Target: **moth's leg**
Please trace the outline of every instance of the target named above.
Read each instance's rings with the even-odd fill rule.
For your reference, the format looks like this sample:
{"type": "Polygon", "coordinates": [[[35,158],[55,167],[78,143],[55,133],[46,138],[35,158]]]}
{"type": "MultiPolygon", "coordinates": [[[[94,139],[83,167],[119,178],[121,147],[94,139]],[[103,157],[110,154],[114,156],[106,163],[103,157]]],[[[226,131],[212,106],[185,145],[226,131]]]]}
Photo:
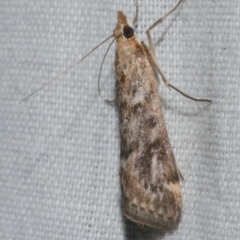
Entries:
{"type": "Polygon", "coordinates": [[[154,47],[150,31],[155,27],[163,22],[172,12],[176,10],[183,0],[180,0],[174,8],[161,18],[154,23],[154,24],[150,26],[146,32],[148,38],[149,46],[149,47],[143,42],[142,41],[142,46],[143,46],[148,58],[150,63],[152,67],[157,80],[158,80],[158,76],[156,76],[156,72],[158,72],[165,84],[166,85],[170,88],[172,88],[184,96],[190,99],[195,101],[208,102],[212,102],[211,100],[205,99],[197,99],[190,96],[186,94],[174,86],[169,83],[168,82],[166,78],[163,74],[156,60],[155,50],[154,47]]]}
{"type": "Polygon", "coordinates": [[[155,59],[155,57],[152,53],[150,49],[148,47],[143,41],[142,44],[142,45],[148,58],[151,65],[153,67],[154,73],[155,74],[156,70],[159,73],[163,80],[166,85],[170,88],[172,88],[187,98],[188,98],[194,101],[208,102],[212,102],[211,100],[207,99],[200,99],[194,98],[186,94],[174,86],[169,83],[168,82],[165,77],[162,73],[155,59]]]}
{"type": "Polygon", "coordinates": [[[184,180],[184,178],[182,174],[178,168],[178,173],[180,180],[184,180]]]}
{"type": "Polygon", "coordinates": [[[151,35],[150,31],[158,25],[162,23],[170,14],[176,10],[183,0],[180,0],[175,7],[162,17],[149,27],[146,32],[148,40],[149,46],[149,50],[153,58],[154,65],[157,66],[157,69],[162,78],[162,79],[167,86],[168,84],[168,80],[167,82],[166,78],[161,71],[157,63],[156,58],[155,50],[151,35]]]}
{"type": "Polygon", "coordinates": [[[105,101],[109,104],[117,103],[117,97],[112,100],[105,99],[105,101]]]}
{"type": "Polygon", "coordinates": [[[154,72],[156,78],[159,83],[158,73],[160,75],[165,84],[165,85],[169,86],[169,84],[165,77],[161,71],[155,57],[155,54],[153,53],[152,52],[144,42],[142,42],[142,45],[148,58],[154,72]]]}
{"type": "Polygon", "coordinates": [[[146,33],[147,33],[148,40],[149,44],[149,48],[151,52],[155,54],[154,46],[153,43],[150,33],[150,31],[158,25],[162,23],[169,15],[176,10],[183,0],[180,0],[175,7],[162,17],[159,19],[149,27],[146,33]]]}

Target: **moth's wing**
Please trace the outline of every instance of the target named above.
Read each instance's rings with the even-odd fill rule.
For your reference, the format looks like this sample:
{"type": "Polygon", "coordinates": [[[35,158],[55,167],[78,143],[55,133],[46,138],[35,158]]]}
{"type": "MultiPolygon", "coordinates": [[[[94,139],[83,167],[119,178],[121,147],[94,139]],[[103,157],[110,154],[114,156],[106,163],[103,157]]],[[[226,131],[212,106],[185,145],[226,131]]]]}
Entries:
{"type": "MultiPolygon", "coordinates": [[[[158,92],[158,85],[148,59],[142,57],[142,61],[140,65],[145,65],[142,71],[136,71],[135,82],[132,82],[128,88],[128,92],[136,94],[133,96],[129,95],[129,100],[126,106],[124,104],[120,115],[121,121],[121,178],[125,215],[132,220],[140,224],[163,229],[174,228],[178,224],[181,214],[181,193],[179,172],[170,143],[165,123],[161,103],[158,92]],[[139,86],[136,92],[134,86],[139,86]]],[[[126,82],[131,81],[131,79],[126,78],[126,82]]]]}
{"type": "Polygon", "coordinates": [[[126,160],[128,162],[121,172],[121,180],[123,193],[124,209],[126,217],[140,224],[161,229],[170,229],[176,227],[180,219],[181,213],[181,190],[179,180],[178,170],[173,159],[161,159],[160,155],[165,153],[164,152],[158,153],[163,150],[161,147],[157,150],[157,145],[161,146],[162,143],[154,143],[154,144],[145,148],[136,150],[130,154],[126,160]],[[150,156],[146,154],[155,151],[156,154],[150,156]]]}

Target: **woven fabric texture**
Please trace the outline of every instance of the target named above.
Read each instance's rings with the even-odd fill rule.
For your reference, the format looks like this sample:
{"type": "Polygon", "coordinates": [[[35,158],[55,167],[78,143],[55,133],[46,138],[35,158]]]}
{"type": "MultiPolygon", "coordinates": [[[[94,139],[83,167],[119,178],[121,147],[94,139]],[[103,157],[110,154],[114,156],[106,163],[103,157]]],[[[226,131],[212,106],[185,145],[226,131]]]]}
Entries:
{"type": "MultiPolygon", "coordinates": [[[[240,23],[240,2],[236,0],[200,1],[185,0],[179,9],[168,18],[163,24],[152,31],[158,61],[162,71],[172,84],[193,97],[212,99],[212,104],[194,102],[160,84],[159,90],[163,104],[165,118],[171,142],[177,163],[185,180],[182,181],[183,207],[182,219],[177,230],[171,233],[162,233],[142,228],[125,219],[122,213],[121,196],[119,176],[120,142],[118,113],[117,106],[106,104],[105,99],[115,99],[114,45],[111,49],[104,63],[101,78],[101,96],[98,95],[98,86],[97,81],[101,62],[108,46],[107,42],[77,66],[23,103],[19,105],[19,101],[79,59],[112,33],[117,20],[117,11],[122,9],[132,20],[135,13],[134,1],[118,0],[91,1],[87,0],[70,1],[64,0],[55,1],[39,0],[12,0],[0,2],[1,33],[0,42],[0,176],[0,239],[65,239],[117,240],[180,239],[239,239],[240,233],[240,133],[240,95],[240,43],[239,39],[240,23]]],[[[147,43],[146,28],[172,8],[178,1],[158,0],[139,0],[139,19],[136,31],[140,39],[147,43]]]]}

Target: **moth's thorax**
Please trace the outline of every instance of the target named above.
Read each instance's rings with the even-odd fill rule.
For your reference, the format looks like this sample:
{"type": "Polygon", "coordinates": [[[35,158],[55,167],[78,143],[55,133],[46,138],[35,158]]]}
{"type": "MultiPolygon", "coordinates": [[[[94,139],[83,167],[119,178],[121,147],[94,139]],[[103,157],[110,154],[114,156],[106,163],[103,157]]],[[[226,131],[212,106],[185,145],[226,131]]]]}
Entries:
{"type": "Polygon", "coordinates": [[[131,21],[126,17],[123,12],[119,11],[118,14],[118,20],[114,33],[116,40],[117,44],[116,49],[116,56],[115,60],[116,72],[117,76],[120,75],[123,70],[124,66],[131,65],[135,65],[136,61],[137,58],[141,56],[145,55],[144,50],[140,42],[135,34],[134,33],[132,37],[128,38],[125,37],[123,32],[123,28],[127,26],[133,28],[131,21]]]}

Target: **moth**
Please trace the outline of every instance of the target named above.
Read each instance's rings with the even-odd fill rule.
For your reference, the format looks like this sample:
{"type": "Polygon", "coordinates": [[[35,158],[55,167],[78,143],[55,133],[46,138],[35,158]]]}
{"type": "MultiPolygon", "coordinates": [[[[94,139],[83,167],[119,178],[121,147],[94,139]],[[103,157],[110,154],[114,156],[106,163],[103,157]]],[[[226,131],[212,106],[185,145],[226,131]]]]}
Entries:
{"type": "MultiPolygon", "coordinates": [[[[134,31],[133,24],[121,10],[117,15],[118,20],[113,34],[97,46],[80,60],[61,73],[21,101],[22,102],[72,68],[83,60],[97,48],[109,39],[114,38],[107,51],[115,40],[116,42],[115,68],[116,76],[116,83],[117,93],[116,100],[119,109],[120,123],[121,148],[120,153],[120,178],[124,211],[125,216],[129,219],[138,224],[159,229],[166,230],[175,228],[180,221],[182,208],[182,199],[180,183],[180,173],[177,167],[169,139],[164,119],[158,88],[159,75],[167,86],[172,88],[189,98],[198,101],[205,101],[210,102],[210,100],[192,98],[170,84],[162,73],[157,63],[155,56],[155,52],[150,32],[155,27],[164,21],[172,12],[176,10],[183,0],[180,0],[174,8],[161,18],[154,23],[147,31],[149,46],[139,40],[134,31]]],[[[136,11],[136,15],[133,23],[137,22],[138,11],[136,11]]],[[[102,65],[101,65],[99,77],[101,73],[102,65]]]]}
{"type": "Polygon", "coordinates": [[[180,0],[173,9],[153,24],[147,31],[149,46],[140,41],[134,32],[133,25],[123,12],[118,11],[118,21],[114,32],[114,36],[117,43],[115,61],[115,65],[117,94],[117,100],[119,109],[120,123],[121,148],[120,155],[120,178],[124,210],[125,216],[131,220],[139,224],[164,230],[176,228],[180,220],[182,208],[182,200],[180,182],[181,175],[176,165],[173,152],[170,143],[165,123],[160,99],[158,89],[158,73],[166,85],[173,88],[185,96],[197,101],[211,101],[206,99],[196,99],[188,96],[170,84],[162,73],[155,58],[155,53],[150,31],[159,24],[176,9],[181,4],[182,0],[180,0]]]}
{"type": "Polygon", "coordinates": [[[120,182],[121,182],[124,211],[125,216],[136,223],[146,226],[162,229],[174,228],[180,220],[182,206],[182,202],[179,173],[169,139],[165,123],[160,99],[158,89],[158,83],[156,74],[160,71],[155,59],[155,53],[151,51],[152,43],[149,29],[147,33],[150,40],[150,47],[148,48],[144,43],[139,41],[133,30],[133,26],[129,20],[123,12],[118,11],[118,20],[114,34],[117,44],[115,61],[115,65],[117,82],[117,100],[119,108],[121,145],[120,160],[120,182]]]}

